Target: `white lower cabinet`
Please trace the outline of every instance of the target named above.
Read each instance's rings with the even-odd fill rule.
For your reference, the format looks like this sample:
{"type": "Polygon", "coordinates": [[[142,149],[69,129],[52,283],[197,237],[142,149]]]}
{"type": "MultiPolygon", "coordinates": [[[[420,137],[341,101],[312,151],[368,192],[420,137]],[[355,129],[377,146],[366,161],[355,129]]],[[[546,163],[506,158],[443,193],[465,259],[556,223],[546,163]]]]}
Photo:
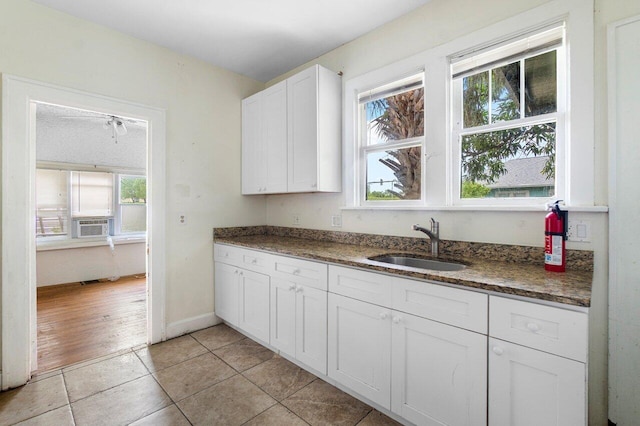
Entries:
{"type": "Polygon", "coordinates": [[[369,303],[329,293],[329,377],[415,424],[424,425],[486,425],[486,336],[369,303]]]}
{"type": "Polygon", "coordinates": [[[393,311],[391,319],[392,326],[391,337],[391,370],[392,374],[391,389],[391,410],[411,422],[420,425],[486,425],[487,375],[487,337],[477,333],[400,312],[393,311]]]}
{"type": "Polygon", "coordinates": [[[291,281],[274,278],[271,283],[271,337],[270,342],[272,346],[323,374],[327,373],[327,292],[302,284],[291,281]]]}
{"type": "Polygon", "coordinates": [[[494,426],[554,426],[586,425],[585,401],[586,395],[586,367],[583,363],[518,345],[491,338],[489,356],[489,425],[494,426]]]}
{"type": "Polygon", "coordinates": [[[242,329],[256,338],[266,343],[269,343],[269,324],[270,318],[269,313],[270,281],[269,276],[220,262],[215,262],[215,314],[229,323],[242,329]]]}
{"type": "Polygon", "coordinates": [[[214,286],[215,302],[215,314],[229,323],[236,326],[238,325],[238,268],[224,263],[215,262],[214,286]]]}
{"type": "Polygon", "coordinates": [[[391,329],[391,310],[376,305],[329,293],[328,342],[328,375],[333,379],[385,408],[390,409],[391,329]]]}
{"type": "Polygon", "coordinates": [[[560,426],[587,425],[587,377],[588,317],[587,313],[499,297],[490,296],[489,377],[489,421],[491,426],[535,426],[539,425],[560,426]]]}
{"type": "Polygon", "coordinates": [[[270,280],[269,276],[246,270],[238,269],[238,287],[239,295],[238,326],[260,340],[267,343],[269,342],[270,328],[270,280]]]}

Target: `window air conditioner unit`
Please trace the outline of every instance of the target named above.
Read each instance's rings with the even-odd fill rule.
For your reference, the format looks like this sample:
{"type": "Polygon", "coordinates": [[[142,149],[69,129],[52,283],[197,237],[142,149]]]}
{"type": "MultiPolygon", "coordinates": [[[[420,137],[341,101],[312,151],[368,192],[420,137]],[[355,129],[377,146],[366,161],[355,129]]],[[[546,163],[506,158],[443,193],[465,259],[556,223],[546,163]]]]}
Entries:
{"type": "Polygon", "coordinates": [[[96,237],[107,236],[109,235],[109,219],[81,219],[77,221],[77,237],[80,238],[96,237]]]}

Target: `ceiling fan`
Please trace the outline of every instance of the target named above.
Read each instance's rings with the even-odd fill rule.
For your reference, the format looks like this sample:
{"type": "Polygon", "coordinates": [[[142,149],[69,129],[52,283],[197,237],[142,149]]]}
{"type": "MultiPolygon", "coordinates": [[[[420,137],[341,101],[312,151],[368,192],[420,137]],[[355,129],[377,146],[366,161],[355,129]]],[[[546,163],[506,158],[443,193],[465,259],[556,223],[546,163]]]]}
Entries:
{"type": "Polygon", "coordinates": [[[112,139],[115,139],[115,143],[118,144],[118,136],[127,134],[127,129],[123,119],[119,117],[111,115],[103,125],[103,128],[107,129],[111,128],[112,132],[112,139]]]}

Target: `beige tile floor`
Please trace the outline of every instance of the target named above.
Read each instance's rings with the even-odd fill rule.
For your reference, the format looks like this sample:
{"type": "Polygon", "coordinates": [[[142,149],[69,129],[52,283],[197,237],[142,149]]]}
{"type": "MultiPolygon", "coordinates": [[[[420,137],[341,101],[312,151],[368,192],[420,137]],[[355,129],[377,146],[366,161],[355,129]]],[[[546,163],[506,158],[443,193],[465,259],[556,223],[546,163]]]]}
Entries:
{"type": "Polygon", "coordinates": [[[152,346],[133,349],[57,370],[38,376],[21,388],[0,393],[0,425],[154,425],[351,425],[398,425],[393,420],[304,370],[225,325],[218,325],[152,346]]]}

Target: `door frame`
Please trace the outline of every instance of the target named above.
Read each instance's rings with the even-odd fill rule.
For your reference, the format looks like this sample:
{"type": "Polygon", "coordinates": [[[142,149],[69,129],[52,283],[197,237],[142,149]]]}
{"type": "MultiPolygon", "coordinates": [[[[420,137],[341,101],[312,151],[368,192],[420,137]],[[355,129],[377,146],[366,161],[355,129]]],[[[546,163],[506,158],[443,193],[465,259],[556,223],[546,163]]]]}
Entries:
{"type": "Polygon", "coordinates": [[[166,115],[165,110],[100,95],[3,74],[2,79],[2,170],[1,287],[1,350],[2,358],[1,389],[4,390],[26,384],[37,364],[36,273],[36,244],[34,231],[36,150],[35,137],[35,109],[32,102],[43,102],[141,119],[148,122],[147,147],[148,204],[147,223],[147,293],[147,343],[156,343],[166,339],[165,299],[166,273],[166,115]]]}

